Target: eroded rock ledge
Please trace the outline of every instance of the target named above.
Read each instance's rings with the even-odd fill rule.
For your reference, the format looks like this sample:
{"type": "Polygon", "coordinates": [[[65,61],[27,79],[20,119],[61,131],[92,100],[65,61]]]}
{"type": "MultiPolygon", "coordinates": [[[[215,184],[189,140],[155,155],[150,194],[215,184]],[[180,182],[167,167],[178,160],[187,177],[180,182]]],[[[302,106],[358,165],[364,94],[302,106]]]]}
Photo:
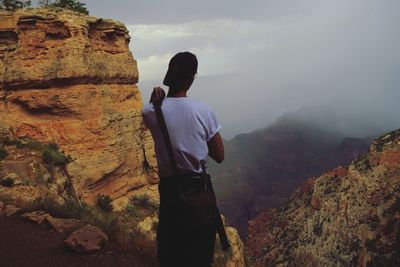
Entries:
{"type": "MultiPolygon", "coordinates": [[[[73,177],[74,185],[84,200],[92,203],[99,192],[112,196],[117,207],[124,197],[136,191],[146,191],[157,183],[156,169],[153,146],[150,135],[143,125],[140,111],[143,105],[137,84],[138,76],[136,61],[129,50],[130,37],[126,28],[122,23],[113,20],[96,18],[61,9],[22,9],[15,12],[0,11],[0,123],[10,129],[15,137],[30,137],[45,143],[52,142],[58,144],[63,151],[75,160],[68,165],[68,173],[73,177]]],[[[152,192],[157,193],[153,186],[152,192]]]]}

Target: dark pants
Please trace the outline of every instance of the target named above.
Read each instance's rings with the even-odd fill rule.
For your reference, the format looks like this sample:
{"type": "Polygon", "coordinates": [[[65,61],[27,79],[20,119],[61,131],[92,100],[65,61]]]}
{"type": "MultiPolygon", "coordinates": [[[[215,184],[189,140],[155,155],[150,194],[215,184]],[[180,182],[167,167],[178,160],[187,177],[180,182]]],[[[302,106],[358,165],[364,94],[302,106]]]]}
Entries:
{"type": "Polygon", "coordinates": [[[159,223],[157,231],[157,240],[158,244],[157,249],[158,258],[161,267],[184,267],[210,267],[213,260],[213,253],[215,244],[216,232],[216,225],[206,225],[200,228],[194,228],[190,225],[186,225],[183,210],[183,204],[181,196],[182,188],[179,182],[179,177],[172,176],[170,177],[164,177],[160,179],[159,188],[160,196],[159,223]]]}

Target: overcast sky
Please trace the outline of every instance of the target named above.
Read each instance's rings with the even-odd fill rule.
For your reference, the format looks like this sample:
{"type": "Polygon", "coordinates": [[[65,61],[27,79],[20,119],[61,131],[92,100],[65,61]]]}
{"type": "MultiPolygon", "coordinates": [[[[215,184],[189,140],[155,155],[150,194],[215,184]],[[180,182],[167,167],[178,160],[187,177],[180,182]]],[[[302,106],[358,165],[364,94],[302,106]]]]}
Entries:
{"type": "Polygon", "coordinates": [[[146,102],[153,85],[161,85],[169,60],[176,52],[188,50],[195,53],[199,60],[198,76],[189,95],[208,103],[213,107],[224,129],[222,133],[228,138],[235,134],[266,126],[284,113],[306,106],[325,106],[335,112],[341,125],[354,135],[367,135],[376,130],[400,128],[400,14],[400,1],[396,0],[275,0],[204,0],[200,1],[182,0],[148,0],[144,1],[120,0],[110,1],[86,0],[87,6],[93,16],[118,19],[126,24],[132,37],[130,46],[139,67],[141,89],[146,102]]]}

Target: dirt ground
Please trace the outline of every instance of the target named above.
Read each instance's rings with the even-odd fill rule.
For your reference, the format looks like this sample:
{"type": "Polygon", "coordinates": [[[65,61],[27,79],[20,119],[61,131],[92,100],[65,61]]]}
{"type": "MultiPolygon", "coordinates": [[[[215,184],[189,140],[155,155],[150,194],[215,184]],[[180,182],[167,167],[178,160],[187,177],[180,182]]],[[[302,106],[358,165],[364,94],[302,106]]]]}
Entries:
{"type": "Polygon", "coordinates": [[[150,266],[156,266],[154,259],[149,259],[141,258],[133,248],[131,253],[128,248],[123,250],[111,243],[104,249],[98,253],[86,255],[81,255],[66,249],[63,243],[66,236],[56,232],[45,225],[39,225],[24,219],[17,217],[0,217],[0,266],[4,267],[35,266],[41,266],[45,267],[50,266],[80,266],[78,267],[93,266],[97,267],[106,266],[128,266],[132,267],[137,266],[143,267],[150,266]]]}

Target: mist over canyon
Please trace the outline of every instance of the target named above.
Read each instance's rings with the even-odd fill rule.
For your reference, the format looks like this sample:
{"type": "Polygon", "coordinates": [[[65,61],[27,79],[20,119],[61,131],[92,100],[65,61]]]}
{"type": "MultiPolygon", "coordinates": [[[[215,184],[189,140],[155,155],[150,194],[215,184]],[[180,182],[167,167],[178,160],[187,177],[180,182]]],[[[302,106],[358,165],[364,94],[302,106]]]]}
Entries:
{"type": "Polygon", "coordinates": [[[366,152],[372,137],[356,138],[341,131],[334,113],[320,107],[310,107],[301,109],[295,112],[285,114],[268,127],[245,134],[241,134],[225,142],[226,154],[226,160],[220,166],[210,161],[210,168],[221,209],[227,217],[227,220],[238,228],[243,238],[245,238],[247,229],[247,221],[265,209],[278,207],[287,200],[294,190],[307,178],[318,176],[329,169],[342,165],[348,164],[362,154],[366,152]]]}

